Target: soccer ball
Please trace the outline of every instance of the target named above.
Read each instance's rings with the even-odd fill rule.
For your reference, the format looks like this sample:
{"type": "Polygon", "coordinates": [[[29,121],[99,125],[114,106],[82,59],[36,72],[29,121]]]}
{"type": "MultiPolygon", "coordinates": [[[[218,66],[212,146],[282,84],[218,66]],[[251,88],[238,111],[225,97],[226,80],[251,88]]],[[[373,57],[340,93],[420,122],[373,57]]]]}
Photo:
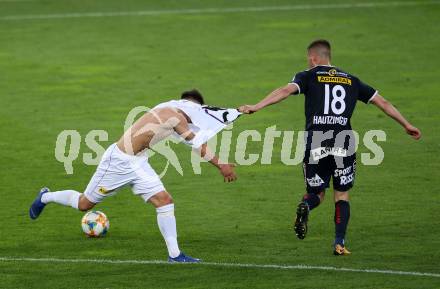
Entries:
{"type": "Polygon", "coordinates": [[[89,237],[100,237],[104,236],[107,232],[109,228],[109,221],[106,215],[103,213],[99,211],[88,211],[83,217],[81,221],[81,224],[83,232],[89,237]]]}

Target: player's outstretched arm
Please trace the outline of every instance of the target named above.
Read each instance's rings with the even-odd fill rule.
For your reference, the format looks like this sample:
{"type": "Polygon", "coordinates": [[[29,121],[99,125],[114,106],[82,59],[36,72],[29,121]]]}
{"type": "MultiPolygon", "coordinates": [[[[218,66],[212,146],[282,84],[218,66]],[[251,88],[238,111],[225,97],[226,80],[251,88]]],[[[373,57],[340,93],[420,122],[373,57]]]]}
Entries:
{"type": "Polygon", "coordinates": [[[211,152],[206,143],[199,148],[199,153],[201,157],[208,161],[213,165],[218,168],[223,177],[225,182],[230,182],[234,181],[238,178],[237,177],[234,171],[235,164],[224,164],[220,163],[218,157],[214,155],[215,154],[211,152]]]}
{"type": "Polygon", "coordinates": [[[243,113],[250,114],[258,111],[265,107],[279,102],[285,99],[290,95],[298,91],[298,86],[293,84],[289,84],[287,85],[279,88],[275,90],[258,103],[254,105],[244,105],[240,107],[239,106],[239,111],[243,113]]]}
{"type": "Polygon", "coordinates": [[[380,95],[376,94],[371,101],[371,103],[372,103],[382,110],[382,111],[395,120],[401,125],[403,126],[407,133],[417,140],[421,138],[421,134],[420,130],[409,123],[404,117],[393,105],[380,95]]]}

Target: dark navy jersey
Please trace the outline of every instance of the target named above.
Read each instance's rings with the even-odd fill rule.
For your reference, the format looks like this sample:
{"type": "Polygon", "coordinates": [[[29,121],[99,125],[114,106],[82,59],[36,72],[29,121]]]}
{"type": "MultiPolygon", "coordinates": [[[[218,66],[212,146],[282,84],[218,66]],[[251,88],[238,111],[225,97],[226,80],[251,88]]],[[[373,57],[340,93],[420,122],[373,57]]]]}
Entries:
{"type": "Polygon", "coordinates": [[[299,89],[298,93],[305,94],[305,105],[306,131],[313,132],[320,131],[324,132],[329,131],[333,131],[335,135],[340,132],[345,131],[351,131],[351,127],[350,120],[358,100],[367,103],[373,98],[377,92],[375,89],[359,80],[358,78],[335,67],[331,66],[317,66],[312,69],[297,73],[290,83],[297,85],[299,89]]]}

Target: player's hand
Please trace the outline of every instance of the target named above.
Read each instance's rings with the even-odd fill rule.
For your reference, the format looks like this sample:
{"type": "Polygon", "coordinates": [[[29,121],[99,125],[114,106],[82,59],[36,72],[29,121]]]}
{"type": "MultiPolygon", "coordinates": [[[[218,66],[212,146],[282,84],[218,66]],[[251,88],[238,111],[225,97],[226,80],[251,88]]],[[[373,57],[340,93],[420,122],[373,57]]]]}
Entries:
{"type": "Polygon", "coordinates": [[[227,182],[232,182],[236,180],[237,178],[237,177],[234,171],[235,164],[220,164],[219,167],[219,169],[224,178],[224,181],[227,182]]]}
{"type": "Polygon", "coordinates": [[[419,129],[411,125],[408,125],[405,129],[407,133],[408,134],[413,138],[416,140],[419,140],[421,137],[421,133],[419,129]]]}
{"type": "Polygon", "coordinates": [[[251,114],[258,111],[258,110],[255,105],[243,105],[239,107],[238,110],[243,113],[247,114],[251,114]]]}

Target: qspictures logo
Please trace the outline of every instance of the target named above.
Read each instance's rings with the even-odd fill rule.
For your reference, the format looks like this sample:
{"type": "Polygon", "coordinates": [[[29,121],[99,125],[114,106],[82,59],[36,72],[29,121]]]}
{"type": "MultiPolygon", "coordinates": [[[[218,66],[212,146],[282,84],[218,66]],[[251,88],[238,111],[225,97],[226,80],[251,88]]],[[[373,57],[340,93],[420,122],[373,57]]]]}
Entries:
{"type": "MultiPolygon", "coordinates": [[[[271,165],[274,159],[279,159],[285,166],[293,166],[302,164],[304,157],[305,143],[308,133],[307,131],[284,131],[278,130],[276,125],[267,127],[263,132],[252,129],[238,131],[232,128],[235,126],[231,123],[221,132],[208,141],[208,145],[212,152],[218,156],[221,163],[229,163],[233,162],[241,166],[249,166],[259,163],[263,165],[271,165]],[[252,143],[252,153],[248,148],[252,143]]],[[[321,132],[315,132],[310,156],[312,161],[316,161],[328,155],[347,156],[356,152],[361,141],[368,151],[360,154],[360,162],[365,165],[379,165],[384,160],[384,151],[378,143],[386,141],[386,133],[381,130],[369,130],[362,137],[355,131],[350,130],[337,133],[321,132]],[[349,136],[350,149],[342,148],[344,142],[334,147],[327,147],[320,144],[330,139],[345,140],[349,136]]],[[[76,130],[64,130],[59,133],[55,142],[55,149],[54,154],[57,161],[63,164],[66,174],[74,174],[73,164],[80,162],[86,165],[93,166],[98,165],[106,149],[101,143],[109,141],[109,133],[104,130],[91,130],[84,137],[76,130]],[[87,147],[86,151],[80,156],[80,146],[87,147]]],[[[141,154],[147,154],[150,159],[157,157],[164,161],[163,169],[156,171],[161,178],[172,168],[181,175],[185,174],[179,156],[174,150],[172,144],[183,143],[183,139],[172,135],[156,143],[141,154]]],[[[151,111],[148,107],[140,106],[132,109],[128,114],[123,125],[124,131],[127,131],[141,114],[151,111]]],[[[192,170],[194,174],[202,174],[202,168],[201,164],[208,161],[202,158],[193,150],[187,150],[190,155],[192,170]]],[[[152,127],[144,128],[153,131],[161,129],[160,125],[152,127]]],[[[112,139],[117,139],[121,136],[113,136],[112,139]]]]}

